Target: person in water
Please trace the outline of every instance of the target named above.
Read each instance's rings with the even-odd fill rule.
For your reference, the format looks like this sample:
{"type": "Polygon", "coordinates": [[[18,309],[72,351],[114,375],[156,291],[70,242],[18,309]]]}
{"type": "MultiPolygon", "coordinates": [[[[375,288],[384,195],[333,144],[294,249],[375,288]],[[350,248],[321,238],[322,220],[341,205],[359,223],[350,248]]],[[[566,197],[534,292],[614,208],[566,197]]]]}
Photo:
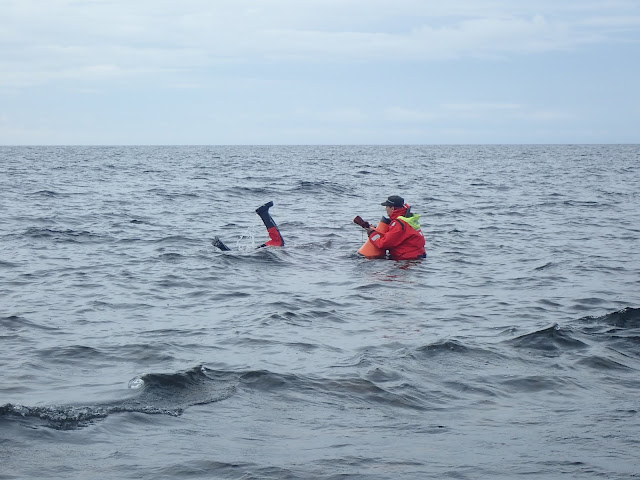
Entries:
{"type": "MultiPolygon", "coordinates": [[[[284,246],[284,241],[275,222],[269,212],[269,208],[273,206],[273,200],[255,209],[258,215],[259,215],[267,230],[270,240],[258,247],[259,248],[270,246],[284,246]]],[[[221,250],[226,251],[231,250],[216,236],[212,241],[213,245],[221,250]]]]}
{"type": "Polygon", "coordinates": [[[377,231],[371,226],[366,229],[370,240],[373,245],[383,250],[388,250],[389,258],[396,260],[404,260],[422,258],[426,258],[425,240],[418,222],[420,215],[411,213],[409,205],[405,203],[402,197],[395,195],[390,195],[381,205],[386,207],[386,213],[390,220],[389,227],[385,233],[381,233],[377,231]]]}

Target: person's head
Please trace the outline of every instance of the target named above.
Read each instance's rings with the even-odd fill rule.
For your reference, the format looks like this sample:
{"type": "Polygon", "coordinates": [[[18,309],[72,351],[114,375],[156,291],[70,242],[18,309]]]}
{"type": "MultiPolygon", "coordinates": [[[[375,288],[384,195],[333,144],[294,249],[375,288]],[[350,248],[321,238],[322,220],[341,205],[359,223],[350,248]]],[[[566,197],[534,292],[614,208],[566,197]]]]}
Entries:
{"type": "Polygon", "coordinates": [[[390,195],[385,201],[380,204],[386,207],[386,211],[387,215],[391,215],[391,214],[395,209],[404,207],[404,200],[402,197],[395,195],[390,195]]]}

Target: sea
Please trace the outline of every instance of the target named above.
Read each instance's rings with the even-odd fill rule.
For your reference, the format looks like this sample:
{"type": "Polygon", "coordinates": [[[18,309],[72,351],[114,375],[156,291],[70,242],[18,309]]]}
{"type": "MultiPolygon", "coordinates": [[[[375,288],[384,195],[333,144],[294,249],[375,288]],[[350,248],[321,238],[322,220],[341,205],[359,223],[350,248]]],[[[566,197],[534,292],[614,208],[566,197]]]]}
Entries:
{"type": "Polygon", "coordinates": [[[0,157],[0,479],[342,479],[640,479],[640,145],[478,145],[350,146],[1,146],[0,157]],[[367,238],[353,219],[357,214],[374,224],[386,213],[382,203],[389,195],[401,195],[420,219],[428,256],[425,260],[401,261],[362,258],[357,252],[367,238]],[[269,201],[285,247],[256,248],[268,238],[255,208],[269,201]],[[223,252],[211,245],[216,235],[232,250],[223,252]]]}

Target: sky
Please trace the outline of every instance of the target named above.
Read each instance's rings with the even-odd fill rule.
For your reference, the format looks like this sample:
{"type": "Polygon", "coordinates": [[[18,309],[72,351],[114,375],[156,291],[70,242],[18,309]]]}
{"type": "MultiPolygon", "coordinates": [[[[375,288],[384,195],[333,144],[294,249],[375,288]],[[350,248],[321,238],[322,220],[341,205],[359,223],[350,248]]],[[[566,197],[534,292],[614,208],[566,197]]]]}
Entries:
{"type": "Polygon", "coordinates": [[[640,143],[640,0],[109,0],[0,0],[0,145],[156,145],[497,144],[640,143]]]}

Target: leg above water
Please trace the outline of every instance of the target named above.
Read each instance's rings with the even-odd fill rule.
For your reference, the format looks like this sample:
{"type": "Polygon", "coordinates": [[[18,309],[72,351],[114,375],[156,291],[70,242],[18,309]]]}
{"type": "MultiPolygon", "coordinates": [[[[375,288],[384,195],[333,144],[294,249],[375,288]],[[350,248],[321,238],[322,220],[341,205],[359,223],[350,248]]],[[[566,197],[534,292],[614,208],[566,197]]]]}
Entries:
{"type": "Polygon", "coordinates": [[[273,206],[273,201],[270,201],[265,204],[261,206],[256,209],[256,213],[260,216],[266,228],[269,235],[270,240],[260,247],[269,246],[284,246],[284,241],[281,235],[275,222],[271,216],[269,212],[269,208],[273,206]]]}

